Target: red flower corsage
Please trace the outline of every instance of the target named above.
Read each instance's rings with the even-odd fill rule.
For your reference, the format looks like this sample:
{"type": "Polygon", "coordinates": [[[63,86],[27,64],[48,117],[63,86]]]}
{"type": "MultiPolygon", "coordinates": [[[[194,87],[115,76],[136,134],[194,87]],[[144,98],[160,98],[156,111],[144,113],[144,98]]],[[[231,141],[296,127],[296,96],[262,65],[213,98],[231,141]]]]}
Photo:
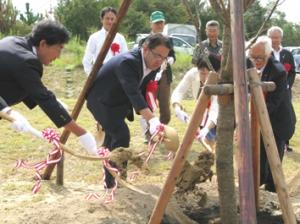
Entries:
{"type": "Polygon", "coordinates": [[[117,43],[112,43],[111,48],[112,53],[113,51],[113,55],[117,55],[115,54],[120,53],[120,45],[117,43]]]}
{"type": "Polygon", "coordinates": [[[284,67],[287,73],[289,73],[289,72],[291,69],[291,64],[287,63],[284,63],[284,67]]]}

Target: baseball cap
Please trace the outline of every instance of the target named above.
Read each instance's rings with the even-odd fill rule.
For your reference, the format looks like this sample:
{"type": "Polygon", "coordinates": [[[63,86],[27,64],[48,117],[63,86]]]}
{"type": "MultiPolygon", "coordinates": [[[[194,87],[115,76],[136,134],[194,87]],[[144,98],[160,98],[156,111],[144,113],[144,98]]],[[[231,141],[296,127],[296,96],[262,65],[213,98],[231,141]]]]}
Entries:
{"type": "Polygon", "coordinates": [[[163,12],[159,11],[155,11],[151,13],[150,19],[151,23],[154,23],[162,21],[165,22],[165,17],[163,12]]]}

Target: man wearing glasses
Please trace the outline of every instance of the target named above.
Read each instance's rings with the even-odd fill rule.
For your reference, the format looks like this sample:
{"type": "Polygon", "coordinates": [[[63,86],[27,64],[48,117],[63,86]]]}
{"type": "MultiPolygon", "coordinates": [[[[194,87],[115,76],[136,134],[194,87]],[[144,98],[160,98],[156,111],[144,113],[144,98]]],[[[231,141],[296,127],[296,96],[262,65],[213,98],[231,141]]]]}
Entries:
{"type": "MultiPolygon", "coordinates": [[[[263,36],[258,38],[255,44],[251,48],[249,52],[249,58],[261,76],[261,81],[271,81],[275,83],[276,87],[275,91],[265,93],[265,100],[273,131],[280,159],[283,159],[285,143],[293,134],[295,129],[295,121],[296,123],[295,114],[288,94],[287,83],[287,78],[285,69],[280,62],[271,57],[272,49],[271,39],[266,36],[263,36]]],[[[261,138],[261,151],[260,170],[261,180],[260,185],[265,184],[265,189],[272,192],[276,191],[266,155],[264,144],[261,138]]]]}
{"type": "MultiPolygon", "coordinates": [[[[155,79],[158,83],[158,87],[156,95],[157,95],[158,105],[160,116],[160,122],[167,125],[170,121],[171,117],[170,104],[171,90],[172,74],[172,70],[171,65],[176,61],[175,53],[172,48],[169,52],[168,56],[163,64],[160,69],[155,79]]],[[[151,34],[162,33],[164,29],[165,23],[165,14],[161,11],[153,11],[150,16],[150,22],[151,34]]],[[[142,129],[145,139],[145,143],[147,143],[150,137],[148,131],[148,127],[146,122],[142,117],[141,122],[142,129]]],[[[139,46],[140,48],[146,39],[146,37],[139,42],[139,46]]],[[[172,44],[172,40],[171,41],[172,44]]]]}
{"type": "MultiPolygon", "coordinates": [[[[95,80],[87,95],[87,106],[95,118],[102,126],[106,134],[103,145],[111,151],[118,147],[129,147],[130,139],[130,134],[129,129],[125,121],[126,116],[131,122],[133,119],[133,107],[137,114],[141,115],[149,124],[150,129],[150,134],[153,134],[161,124],[158,118],[154,116],[153,112],[149,108],[145,99],[145,91],[147,83],[154,78],[158,70],[167,57],[171,48],[170,39],[160,34],[155,34],[148,37],[141,48],[136,48],[131,51],[118,55],[110,59],[99,71],[95,80]]],[[[114,179],[106,169],[105,174],[105,184],[108,189],[112,188],[116,185],[114,179]]],[[[125,163],[123,168],[127,168],[125,163]]]]}

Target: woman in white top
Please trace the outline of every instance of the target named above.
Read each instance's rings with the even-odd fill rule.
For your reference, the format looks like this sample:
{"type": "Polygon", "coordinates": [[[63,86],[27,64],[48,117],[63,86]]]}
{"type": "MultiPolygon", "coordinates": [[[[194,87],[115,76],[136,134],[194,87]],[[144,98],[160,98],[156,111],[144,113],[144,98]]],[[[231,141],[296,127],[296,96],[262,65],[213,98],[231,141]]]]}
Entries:
{"type": "MultiPolygon", "coordinates": [[[[189,118],[187,114],[184,110],[181,102],[185,96],[189,89],[191,88],[194,99],[197,99],[201,90],[200,88],[204,85],[209,73],[209,69],[205,61],[201,58],[199,58],[197,63],[197,67],[192,68],[185,74],[183,78],[173,92],[171,98],[171,102],[175,112],[177,118],[184,122],[188,122],[189,118]]],[[[214,142],[216,135],[216,128],[218,113],[218,109],[217,96],[213,95],[210,103],[204,114],[202,122],[200,126],[200,134],[198,135],[198,139],[204,140],[208,143],[214,142]]],[[[209,55],[209,59],[215,71],[218,71],[220,68],[220,59],[213,55],[209,55]]]]}
{"type": "MultiPolygon", "coordinates": [[[[113,23],[116,19],[117,12],[114,8],[110,7],[106,7],[101,10],[100,18],[102,23],[102,29],[94,33],[89,37],[82,62],[84,68],[85,74],[89,75],[92,69],[92,67],[102,47],[105,40],[107,34],[111,28],[113,23]]],[[[123,35],[117,33],[105,58],[104,63],[108,61],[112,57],[118,54],[128,51],[127,43],[123,35]]]]}

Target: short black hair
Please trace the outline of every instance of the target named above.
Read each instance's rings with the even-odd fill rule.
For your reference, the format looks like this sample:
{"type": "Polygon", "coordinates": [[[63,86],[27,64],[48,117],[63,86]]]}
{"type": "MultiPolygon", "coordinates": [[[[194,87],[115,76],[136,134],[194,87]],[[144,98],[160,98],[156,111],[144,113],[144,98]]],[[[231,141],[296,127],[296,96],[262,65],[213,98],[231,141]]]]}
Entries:
{"type": "MultiPolygon", "coordinates": [[[[209,60],[211,64],[215,71],[219,71],[220,69],[221,63],[220,56],[218,56],[213,54],[209,54],[208,57],[209,60]]],[[[197,64],[196,64],[198,69],[204,68],[208,68],[206,69],[210,70],[205,60],[201,57],[200,57],[197,62],[197,64]]]]}
{"type": "Polygon", "coordinates": [[[70,35],[68,31],[63,25],[58,22],[50,20],[43,20],[39,22],[33,27],[31,34],[30,32],[29,36],[29,40],[33,43],[34,46],[38,46],[40,42],[40,41],[45,40],[48,45],[63,44],[68,42],[70,38],[70,35]]]}
{"type": "Polygon", "coordinates": [[[170,38],[160,33],[155,33],[157,34],[152,34],[148,36],[145,40],[144,44],[148,45],[149,49],[153,49],[158,46],[161,45],[165,46],[166,47],[170,50],[173,48],[170,38]]]}
{"type": "Polygon", "coordinates": [[[104,17],[106,13],[111,12],[115,14],[116,16],[117,14],[117,10],[115,8],[111,7],[105,7],[101,10],[100,14],[100,18],[103,19],[103,17],[104,17]]]}

